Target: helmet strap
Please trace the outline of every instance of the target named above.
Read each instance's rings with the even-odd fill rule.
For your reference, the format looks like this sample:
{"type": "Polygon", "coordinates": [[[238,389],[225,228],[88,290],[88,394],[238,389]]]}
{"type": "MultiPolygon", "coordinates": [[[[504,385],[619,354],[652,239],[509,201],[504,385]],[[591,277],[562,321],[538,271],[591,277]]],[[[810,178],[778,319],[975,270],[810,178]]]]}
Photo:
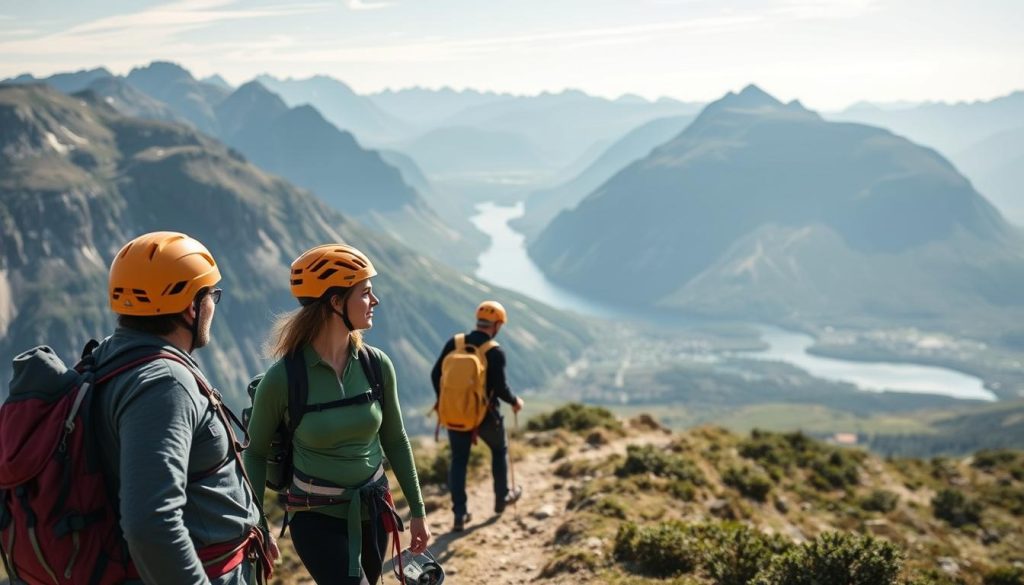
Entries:
{"type": "Polygon", "coordinates": [[[329,299],[327,301],[329,307],[332,312],[341,317],[344,324],[350,332],[355,331],[353,325],[347,315],[346,306],[345,308],[343,304],[342,312],[335,309],[333,305],[329,299]]]}

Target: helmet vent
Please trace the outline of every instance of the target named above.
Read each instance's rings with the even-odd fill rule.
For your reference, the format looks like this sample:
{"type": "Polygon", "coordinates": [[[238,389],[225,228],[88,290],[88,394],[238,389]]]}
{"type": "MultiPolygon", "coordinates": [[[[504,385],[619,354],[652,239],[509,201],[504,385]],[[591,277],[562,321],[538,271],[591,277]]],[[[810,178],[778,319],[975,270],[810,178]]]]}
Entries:
{"type": "Polygon", "coordinates": [[[155,243],[153,243],[150,248],[149,254],[148,256],[149,260],[152,260],[159,249],[159,244],[155,243]]]}
{"type": "Polygon", "coordinates": [[[339,260],[335,261],[335,265],[343,267],[351,270],[356,271],[363,267],[353,263],[346,262],[339,260]]]}
{"type": "Polygon", "coordinates": [[[303,283],[303,279],[292,279],[291,281],[291,285],[295,286],[300,285],[303,283]]]}
{"type": "Polygon", "coordinates": [[[114,300],[119,300],[124,291],[125,290],[121,287],[117,287],[113,289],[112,296],[114,300]]]}
{"type": "Polygon", "coordinates": [[[309,270],[312,272],[316,272],[320,270],[328,261],[328,259],[322,259],[314,266],[309,270]]]}
{"type": "Polygon", "coordinates": [[[184,289],[187,284],[187,281],[178,281],[173,287],[167,294],[170,295],[175,295],[180,293],[184,289]]]}
{"type": "Polygon", "coordinates": [[[318,278],[321,280],[325,280],[338,271],[334,268],[330,268],[322,273],[318,278]]]}

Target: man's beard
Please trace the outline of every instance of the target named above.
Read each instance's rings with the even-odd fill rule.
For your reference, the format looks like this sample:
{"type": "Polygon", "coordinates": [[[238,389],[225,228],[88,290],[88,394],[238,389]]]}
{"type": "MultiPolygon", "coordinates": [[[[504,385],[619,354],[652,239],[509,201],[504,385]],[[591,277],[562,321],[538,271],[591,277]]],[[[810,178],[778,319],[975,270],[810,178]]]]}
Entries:
{"type": "Polygon", "coordinates": [[[211,339],[212,315],[207,316],[203,315],[194,341],[193,349],[198,349],[207,346],[211,339]]]}

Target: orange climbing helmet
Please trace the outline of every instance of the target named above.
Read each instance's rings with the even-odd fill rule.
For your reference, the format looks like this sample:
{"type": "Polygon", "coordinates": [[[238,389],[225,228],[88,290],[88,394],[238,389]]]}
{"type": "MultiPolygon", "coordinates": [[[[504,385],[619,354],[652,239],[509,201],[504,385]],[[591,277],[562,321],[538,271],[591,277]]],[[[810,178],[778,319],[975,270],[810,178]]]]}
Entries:
{"type": "Polygon", "coordinates": [[[354,247],[342,244],[328,244],[315,247],[303,253],[291,265],[291,293],[304,305],[316,301],[331,289],[337,287],[348,288],[361,281],[378,275],[368,257],[354,247]]]}
{"type": "Polygon", "coordinates": [[[503,323],[507,323],[507,313],[505,309],[498,301],[488,300],[481,303],[476,310],[476,319],[494,322],[503,323]]]}
{"type": "Polygon", "coordinates": [[[211,287],[221,280],[220,271],[212,255],[204,245],[194,238],[178,232],[152,232],[137,237],[126,244],[115,257],[111,265],[109,277],[110,308],[117,314],[133,316],[154,316],[180,313],[189,307],[198,292],[205,287],[211,287]]]}

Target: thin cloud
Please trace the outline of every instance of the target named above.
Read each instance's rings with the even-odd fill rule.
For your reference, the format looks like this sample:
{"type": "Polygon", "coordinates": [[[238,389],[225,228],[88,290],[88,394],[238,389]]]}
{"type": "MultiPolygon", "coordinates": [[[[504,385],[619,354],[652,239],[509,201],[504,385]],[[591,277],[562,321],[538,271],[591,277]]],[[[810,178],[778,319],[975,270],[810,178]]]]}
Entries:
{"type": "Polygon", "coordinates": [[[749,15],[684,20],[669,22],[534,33],[496,37],[466,39],[424,38],[403,43],[383,44],[379,40],[360,44],[339,45],[333,42],[316,43],[308,41],[292,51],[249,51],[239,56],[242,60],[252,62],[354,63],[417,63],[451,61],[468,61],[485,57],[497,52],[515,51],[523,53],[547,52],[554,46],[567,48],[613,44],[624,45],[647,42],[665,36],[685,32],[689,34],[714,34],[726,31],[748,28],[762,21],[762,17],[749,15]]]}
{"type": "Polygon", "coordinates": [[[355,0],[345,0],[345,4],[348,9],[355,11],[362,11],[377,10],[391,7],[396,3],[391,1],[355,0]]]}
{"type": "Polygon", "coordinates": [[[237,0],[180,0],[137,12],[110,16],[90,21],[40,37],[0,42],[0,53],[37,56],[87,53],[105,55],[116,52],[137,52],[139,48],[174,42],[181,33],[207,27],[221,22],[278,17],[319,11],[330,7],[330,3],[307,3],[283,4],[258,8],[229,8],[237,0]]]}

